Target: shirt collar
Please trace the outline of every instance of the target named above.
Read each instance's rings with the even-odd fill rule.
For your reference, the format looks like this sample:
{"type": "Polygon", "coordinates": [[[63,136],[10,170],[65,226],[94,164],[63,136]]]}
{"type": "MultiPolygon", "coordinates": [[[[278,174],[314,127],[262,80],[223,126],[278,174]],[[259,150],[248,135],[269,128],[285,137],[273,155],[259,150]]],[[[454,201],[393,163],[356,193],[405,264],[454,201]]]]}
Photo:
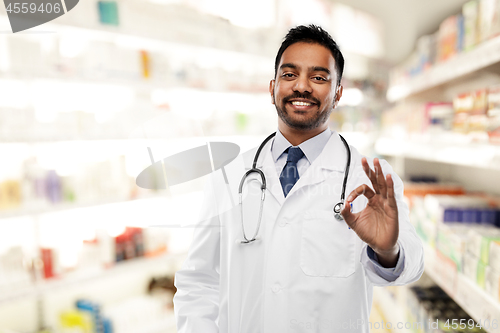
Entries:
{"type": "MultiPolygon", "coordinates": [[[[308,160],[310,164],[319,156],[327,142],[328,142],[333,132],[328,128],[322,132],[315,136],[299,144],[299,146],[308,160]]],[[[288,148],[292,146],[292,145],[283,135],[278,129],[274,140],[271,149],[272,156],[275,163],[284,152],[288,148]]]]}

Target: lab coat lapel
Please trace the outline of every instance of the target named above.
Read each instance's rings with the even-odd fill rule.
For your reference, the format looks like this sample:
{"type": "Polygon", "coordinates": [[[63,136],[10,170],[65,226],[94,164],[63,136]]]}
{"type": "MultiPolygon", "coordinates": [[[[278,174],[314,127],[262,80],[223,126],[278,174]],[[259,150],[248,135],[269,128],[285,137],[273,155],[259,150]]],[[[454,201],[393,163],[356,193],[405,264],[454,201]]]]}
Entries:
{"type": "Polygon", "coordinates": [[[329,140],[323,149],[321,153],[306,171],[299,179],[288,195],[287,198],[302,187],[317,184],[323,182],[330,173],[331,172],[344,172],[347,159],[347,153],[344,145],[337,133],[333,132],[329,140]]]}
{"type": "MultiPolygon", "coordinates": [[[[337,132],[333,131],[331,136],[325,147],[320,155],[317,159],[318,167],[326,170],[344,172],[345,170],[347,159],[347,152],[345,147],[337,132]]],[[[353,164],[351,162],[351,167],[353,164]]]]}
{"type": "Polygon", "coordinates": [[[277,173],[275,164],[272,157],[271,150],[271,144],[268,144],[262,152],[265,156],[261,165],[259,166],[264,173],[266,177],[268,193],[271,193],[281,206],[285,199],[279,178],[277,173]]]}

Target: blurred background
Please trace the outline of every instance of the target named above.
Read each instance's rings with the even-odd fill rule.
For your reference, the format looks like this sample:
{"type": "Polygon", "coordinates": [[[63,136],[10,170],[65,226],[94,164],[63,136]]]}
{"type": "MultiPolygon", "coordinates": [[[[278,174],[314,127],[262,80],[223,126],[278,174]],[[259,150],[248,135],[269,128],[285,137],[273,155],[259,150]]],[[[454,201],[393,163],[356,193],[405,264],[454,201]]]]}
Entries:
{"type": "Polygon", "coordinates": [[[136,186],[136,176],[157,160],[213,140],[238,143],[242,153],[258,145],[267,135],[277,129],[277,115],[267,90],[273,76],[275,55],[288,28],[301,24],[317,23],[329,31],[340,46],[346,60],[343,95],[338,109],[330,115],[330,128],[339,132],[366,156],[386,158],[405,182],[405,195],[411,210],[411,220],[424,243],[426,259],[424,277],[408,287],[376,288],[371,316],[373,332],[500,332],[500,145],[500,0],[418,0],[395,1],[373,0],[253,0],[82,0],[72,11],[46,24],[13,34],[5,7],[0,5],[0,226],[0,333],[127,333],[176,333],[172,307],[173,277],[189,250],[193,229],[181,227],[196,217],[206,176],[164,190],[146,189],[136,186]],[[439,327],[414,324],[434,322],[439,319],[439,327]]]}

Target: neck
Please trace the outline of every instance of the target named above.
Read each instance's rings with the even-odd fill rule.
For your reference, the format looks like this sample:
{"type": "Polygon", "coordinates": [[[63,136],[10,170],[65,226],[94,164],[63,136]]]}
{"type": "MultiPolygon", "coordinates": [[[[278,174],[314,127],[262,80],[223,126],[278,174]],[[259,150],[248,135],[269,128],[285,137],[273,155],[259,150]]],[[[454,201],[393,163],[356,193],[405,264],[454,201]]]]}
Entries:
{"type": "Polygon", "coordinates": [[[318,127],[311,130],[299,130],[291,128],[286,125],[279,119],[278,125],[278,129],[283,135],[293,146],[297,146],[300,144],[321,133],[328,128],[327,122],[323,125],[318,127]]]}

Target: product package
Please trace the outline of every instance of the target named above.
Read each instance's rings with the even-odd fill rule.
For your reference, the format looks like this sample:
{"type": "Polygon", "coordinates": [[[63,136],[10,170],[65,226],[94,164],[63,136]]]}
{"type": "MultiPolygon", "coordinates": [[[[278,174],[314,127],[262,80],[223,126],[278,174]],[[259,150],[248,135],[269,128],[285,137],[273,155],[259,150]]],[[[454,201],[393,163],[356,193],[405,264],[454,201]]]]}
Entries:
{"type": "Polygon", "coordinates": [[[459,223],[454,225],[439,225],[438,230],[437,236],[436,247],[441,253],[453,261],[456,265],[458,271],[462,271],[463,267],[463,256],[466,251],[467,242],[468,238],[468,227],[459,223]]]}
{"type": "Polygon", "coordinates": [[[82,311],[74,310],[69,310],[60,314],[59,322],[60,328],[59,326],[60,331],[65,333],[69,332],[94,333],[93,321],[90,314],[82,311]]]}
{"type": "Polygon", "coordinates": [[[484,288],[486,292],[490,295],[496,300],[500,300],[500,271],[497,270],[490,266],[487,266],[485,270],[485,281],[484,288]]]}
{"type": "Polygon", "coordinates": [[[492,38],[496,37],[500,35],[500,0],[495,0],[494,5],[493,11],[492,26],[491,24],[490,38],[492,38]]]}
{"type": "Polygon", "coordinates": [[[471,49],[476,45],[477,41],[477,37],[478,29],[477,25],[478,21],[478,0],[473,0],[464,4],[462,8],[462,12],[464,19],[464,50],[467,51],[471,49]]]}
{"type": "Polygon", "coordinates": [[[487,122],[488,124],[487,129],[490,143],[500,144],[500,85],[499,85],[488,88],[487,107],[487,122]]]}
{"type": "Polygon", "coordinates": [[[468,132],[485,132],[487,127],[487,105],[488,89],[480,89],[473,92],[473,106],[469,116],[468,125],[468,132]]]}
{"type": "Polygon", "coordinates": [[[500,272],[500,242],[498,241],[492,241],[491,243],[490,241],[489,258],[489,265],[494,269],[499,272],[500,272]]]}
{"type": "Polygon", "coordinates": [[[479,37],[479,41],[482,42],[488,40],[492,36],[494,19],[495,17],[495,12],[496,4],[497,0],[480,0],[479,4],[478,19],[479,37]]]}
{"type": "Polygon", "coordinates": [[[476,282],[477,278],[477,269],[479,261],[479,259],[469,252],[466,251],[463,256],[463,266],[462,271],[465,276],[472,281],[476,282]]]}
{"type": "Polygon", "coordinates": [[[18,207],[21,205],[21,196],[22,198],[21,189],[21,183],[16,180],[6,180],[0,183],[0,210],[5,209],[10,209],[18,207]]]}
{"type": "Polygon", "coordinates": [[[445,61],[452,57],[457,53],[456,50],[458,32],[457,29],[458,26],[457,21],[458,20],[457,15],[449,17],[442,22],[439,29],[438,55],[438,60],[441,62],[445,61]]]}
{"type": "Polygon", "coordinates": [[[490,243],[493,241],[500,241],[500,228],[490,227],[486,227],[482,228],[471,228],[469,232],[467,246],[467,251],[472,254],[480,260],[485,264],[488,265],[489,261],[489,257],[490,243]]]}
{"type": "Polygon", "coordinates": [[[455,49],[457,53],[461,53],[464,49],[465,41],[465,20],[463,15],[459,14],[458,16],[457,14],[457,35],[455,49]]]}
{"type": "Polygon", "coordinates": [[[453,126],[454,112],[453,104],[448,102],[434,103],[426,103],[425,109],[426,109],[425,113],[427,114],[429,123],[429,132],[433,133],[452,130],[453,126]]]}
{"type": "Polygon", "coordinates": [[[466,92],[458,95],[453,99],[453,105],[455,113],[453,123],[453,131],[461,133],[468,133],[468,117],[474,106],[474,95],[470,92],[466,92]]]}

